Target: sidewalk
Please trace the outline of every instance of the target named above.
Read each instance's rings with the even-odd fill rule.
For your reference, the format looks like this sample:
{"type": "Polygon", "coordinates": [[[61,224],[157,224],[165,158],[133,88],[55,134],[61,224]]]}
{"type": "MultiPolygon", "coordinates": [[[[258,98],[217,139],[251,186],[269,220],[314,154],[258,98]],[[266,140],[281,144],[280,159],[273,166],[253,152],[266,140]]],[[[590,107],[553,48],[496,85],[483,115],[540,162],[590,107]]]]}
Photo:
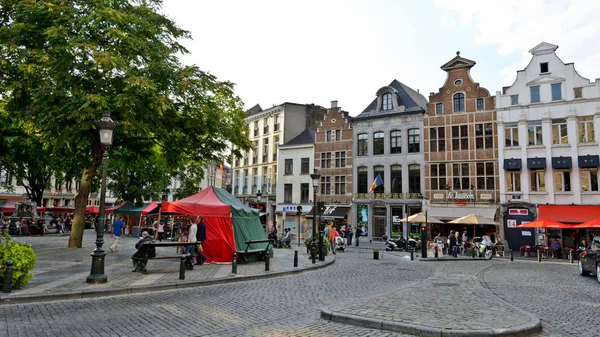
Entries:
{"type": "MultiPolygon", "coordinates": [[[[326,257],[326,262],[318,262],[313,265],[304,247],[288,249],[274,249],[274,255],[270,260],[270,271],[265,271],[265,261],[237,265],[237,274],[232,276],[232,264],[205,264],[185,271],[185,280],[179,280],[179,261],[173,259],[148,261],[148,274],[133,273],[131,257],[136,250],[134,246],[139,239],[134,237],[125,237],[121,241],[117,252],[111,253],[108,249],[113,242],[109,235],[104,236],[105,242],[103,246],[107,254],[105,260],[105,274],[109,278],[106,284],[88,284],[85,279],[90,273],[92,259],[90,255],[95,247],[96,233],[92,230],[85,230],[82,249],[67,249],[69,235],[53,235],[26,237],[14,237],[16,241],[29,242],[37,255],[36,268],[32,271],[33,277],[23,289],[14,289],[8,294],[0,293],[0,304],[10,304],[116,295],[124,295],[148,291],[153,291],[240,281],[265,277],[271,277],[289,274],[326,266],[334,262],[333,256],[326,257]],[[298,267],[293,267],[294,251],[298,249],[298,267]]],[[[158,254],[168,254],[170,248],[157,249],[158,254]]]]}

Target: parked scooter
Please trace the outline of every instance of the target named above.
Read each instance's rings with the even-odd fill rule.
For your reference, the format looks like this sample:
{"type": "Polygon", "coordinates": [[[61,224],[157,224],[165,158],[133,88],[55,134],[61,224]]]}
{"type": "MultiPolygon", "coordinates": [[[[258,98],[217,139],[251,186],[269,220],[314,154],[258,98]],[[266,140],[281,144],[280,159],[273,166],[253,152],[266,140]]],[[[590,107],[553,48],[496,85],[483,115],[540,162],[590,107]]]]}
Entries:
{"type": "Polygon", "coordinates": [[[387,236],[383,236],[385,237],[386,251],[400,251],[404,250],[409,251],[408,245],[406,240],[402,237],[395,239],[388,238],[387,236]]]}
{"type": "Polygon", "coordinates": [[[480,257],[484,257],[488,260],[492,259],[495,254],[495,247],[488,235],[482,237],[476,237],[472,240],[475,242],[475,247],[474,252],[475,256],[480,257]]]}

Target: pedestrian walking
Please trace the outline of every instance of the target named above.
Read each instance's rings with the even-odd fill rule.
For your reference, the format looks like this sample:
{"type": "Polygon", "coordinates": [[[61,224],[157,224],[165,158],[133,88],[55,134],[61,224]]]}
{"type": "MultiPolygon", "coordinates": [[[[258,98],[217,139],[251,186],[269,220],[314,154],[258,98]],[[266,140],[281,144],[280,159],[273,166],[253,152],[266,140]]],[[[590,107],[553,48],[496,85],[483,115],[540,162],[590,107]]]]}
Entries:
{"type": "Polygon", "coordinates": [[[122,219],[121,215],[112,225],[111,239],[112,238],[114,238],[114,242],[109,249],[112,253],[118,251],[118,246],[121,238],[124,233],[124,224],[122,220],[122,219]]]}
{"type": "Polygon", "coordinates": [[[155,229],[154,239],[156,242],[157,238],[159,242],[162,242],[162,238],[163,240],[165,236],[165,232],[164,230],[165,226],[163,221],[159,221],[161,222],[155,222],[154,231],[155,229]]]}
{"type": "Polygon", "coordinates": [[[346,232],[347,241],[347,245],[350,246],[351,246],[352,242],[353,232],[352,226],[350,225],[348,225],[346,232]]]}
{"type": "MultiPolygon", "coordinates": [[[[189,232],[187,238],[187,242],[189,243],[193,243],[193,245],[191,245],[185,246],[185,250],[184,253],[187,254],[193,254],[196,248],[197,237],[198,227],[196,223],[192,221],[190,225],[189,232]]],[[[192,269],[193,267],[192,259],[193,258],[189,257],[186,260],[186,266],[188,269],[192,269]]]]}
{"type": "Polygon", "coordinates": [[[196,255],[197,253],[196,262],[197,265],[202,265],[208,258],[202,254],[203,250],[203,244],[206,239],[206,226],[203,220],[205,218],[200,214],[197,219],[198,225],[197,223],[197,227],[196,242],[197,240],[196,249],[196,255]]]}
{"type": "Polygon", "coordinates": [[[360,235],[361,237],[363,231],[362,230],[360,226],[357,226],[355,234],[356,247],[359,247],[359,243],[360,235]]]}

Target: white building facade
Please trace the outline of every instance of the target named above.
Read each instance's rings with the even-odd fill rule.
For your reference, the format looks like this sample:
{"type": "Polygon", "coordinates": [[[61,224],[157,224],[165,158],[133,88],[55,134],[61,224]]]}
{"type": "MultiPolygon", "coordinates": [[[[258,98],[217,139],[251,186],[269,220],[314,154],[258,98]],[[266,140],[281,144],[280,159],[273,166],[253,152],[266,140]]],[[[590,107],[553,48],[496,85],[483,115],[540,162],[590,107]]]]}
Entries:
{"type": "Polygon", "coordinates": [[[501,172],[500,179],[500,198],[504,206],[501,212],[508,241],[524,243],[543,243],[548,237],[533,231],[525,238],[510,234],[519,223],[537,218],[549,217],[562,222],[578,223],[588,221],[562,205],[598,205],[600,201],[600,192],[598,188],[598,172],[600,149],[597,137],[600,133],[600,79],[592,82],[578,74],[571,62],[566,64],[555,54],[558,46],[547,43],[542,43],[530,50],[532,59],[524,70],[518,71],[515,82],[496,95],[498,147],[501,172]],[[518,205],[519,211],[510,211],[512,205],[518,205]]]}
{"type": "Polygon", "coordinates": [[[290,142],[281,146],[279,151],[281,167],[278,173],[277,181],[279,182],[276,193],[276,218],[279,232],[282,233],[284,228],[288,228],[292,231],[294,238],[303,240],[311,235],[312,225],[312,219],[307,219],[306,215],[312,211],[314,194],[312,180],[310,176],[315,167],[314,162],[314,144],[315,130],[311,130],[307,129],[290,142]]]}

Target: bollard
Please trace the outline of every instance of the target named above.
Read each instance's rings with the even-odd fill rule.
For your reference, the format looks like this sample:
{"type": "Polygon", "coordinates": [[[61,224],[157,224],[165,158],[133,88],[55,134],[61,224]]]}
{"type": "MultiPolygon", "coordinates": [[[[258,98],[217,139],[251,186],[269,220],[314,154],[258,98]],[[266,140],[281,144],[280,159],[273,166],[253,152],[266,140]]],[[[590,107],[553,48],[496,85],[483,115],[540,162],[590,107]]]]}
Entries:
{"type": "Polygon", "coordinates": [[[295,250],[294,255],[293,265],[294,267],[298,267],[298,252],[299,251],[295,250]]]}
{"type": "Polygon", "coordinates": [[[512,248],[511,250],[510,248],[510,260],[511,262],[514,261],[513,252],[512,248]]]}
{"type": "Polygon", "coordinates": [[[237,274],[237,264],[236,253],[233,253],[232,266],[232,274],[237,274]]]}
{"type": "Polygon", "coordinates": [[[571,264],[575,261],[572,260],[574,259],[573,255],[573,251],[571,251],[573,250],[569,251],[569,261],[571,264]]]}
{"type": "Polygon", "coordinates": [[[473,248],[472,250],[472,254],[471,255],[473,260],[475,257],[475,250],[477,249],[473,248]]]}
{"type": "Polygon", "coordinates": [[[179,277],[180,280],[185,280],[185,268],[186,258],[185,256],[181,256],[180,264],[179,277]]]}
{"type": "Polygon", "coordinates": [[[414,261],[414,250],[411,250],[410,253],[410,257],[411,261],[414,261]]]}
{"type": "Polygon", "coordinates": [[[12,269],[13,261],[11,260],[7,260],[6,263],[6,268],[4,276],[4,282],[2,290],[3,293],[10,293],[12,289],[12,269]]]}
{"type": "Polygon", "coordinates": [[[541,262],[542,254],[541,255],[541,250],[538,249],[537,252],[537,258],[538,262],[541,262]]]}
{"type": "Polygon", "coordinates": [[[438,248],[437,244],[434,248],[434,257],[437,258],[438,258],[438,248]]]}
{"type": "Polygon", "coordinates": [[[270,271],[270,258],[269,251],[266,251],[265,256],[265,271],[270,271]]]}
{"type": "Polygon", "coordinates": [[[373,250],[373,259],[375,260],[379,260],[379,250],[373,250]]]}

